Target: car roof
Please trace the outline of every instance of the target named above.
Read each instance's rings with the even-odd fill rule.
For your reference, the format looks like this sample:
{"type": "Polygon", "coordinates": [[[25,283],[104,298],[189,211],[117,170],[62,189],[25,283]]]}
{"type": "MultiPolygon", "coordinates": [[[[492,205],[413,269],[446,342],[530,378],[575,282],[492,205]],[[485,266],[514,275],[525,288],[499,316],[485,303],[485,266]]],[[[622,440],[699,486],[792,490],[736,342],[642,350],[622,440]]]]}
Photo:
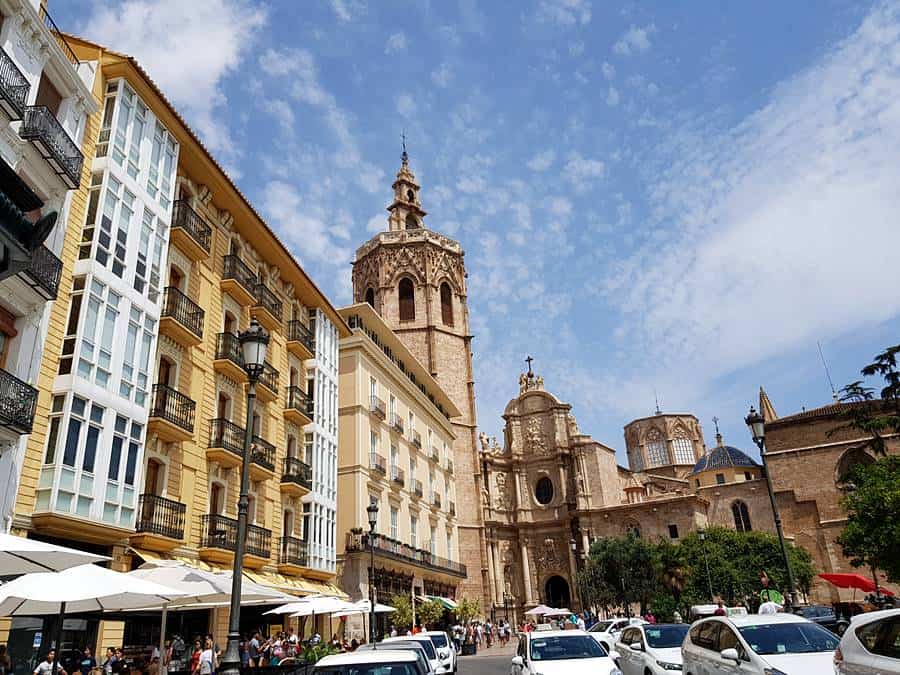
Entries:
{"type": "Polygon", "coordinates": [[[863,624],[880,619],[893,616],[900,614],[900,608],[896,608],[863,613],[856,615],[851,618],[851,623],[856,624],[863,624]]]}
{"type": "Polygon", "coordinates": [[[318,661],[316,665],[323,666],[348,665],[370,663],[397,662],[416,662],[417,658],[414,654],[407,650],[374,649],[372,650],[358,651],[327,656],[318,661]]]}
{"type": "MultiPolygon", "coordinates": [[[[426,652],[419,641],[406,641],[398,640],[391,642],[390,649],[394,649],[420,652],[424,654],[426,652]]],[[[377,647],[370,644],[359,645],[358,649],[368,650],[377,649],[377,647]]]]}
{"type": "Polygon", "coordinates": [[[446,636],[446,632],[445,631],[437,630],[433,630],[429,631],[424,631],[417,634],[420,635],[424,635],[428,636],[433,635],[441,635],[446,636]]]}
{"type": "Polygon", "coordinates": [[[738,615],[727,617],[723,616],[707,617],[700,621],[707,622],[711,620],[724,620],[731,623],[737,627],[777,624],[804,623],[813,623],[804,617],[788,613],[777,613],[775,614],[754,614],[738,615]]]}
{"type": "Polygon", "coordinates": [[[659,627],[684,627],[689,628],[691,624],[680,623],[676,623],[672,623],[642,624],[631,626],[628,628],[637,628],[647,630],[659,627]]]}
{"type": "Polygon", "coordinates": [[[432,642],[428,636],[421,633],[417,634],[384,638],[381,642],[409,641],[415,641],[420,642],[425,641],[432,642]]]}
{"type": "MultiPolygon", "coordinates": [[[[583,636],[587,636],[587,632],[575,629],[574,630],[563,630],[541,631],[538,637],[540,639],[545,639],[549,637],[562,637],[583,636]]],[[[534,633],[529,634],[534,636],[534,633]]]]}

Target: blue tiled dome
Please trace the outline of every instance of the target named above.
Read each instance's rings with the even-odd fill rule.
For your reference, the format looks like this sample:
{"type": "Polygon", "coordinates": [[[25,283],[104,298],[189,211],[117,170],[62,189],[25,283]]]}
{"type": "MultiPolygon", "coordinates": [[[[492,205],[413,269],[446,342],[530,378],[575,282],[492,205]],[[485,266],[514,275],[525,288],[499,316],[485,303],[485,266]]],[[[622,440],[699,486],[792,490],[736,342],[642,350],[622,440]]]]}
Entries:
{"type": "Polygon", "coordinates": [[[698,460],[694,466],[691,473],[694,474],[708,470],[730,467],[740,468],[747,467],[759,467],[758,463],[751,458],[739,449],[732,446],[719,445],[698,460]]]}

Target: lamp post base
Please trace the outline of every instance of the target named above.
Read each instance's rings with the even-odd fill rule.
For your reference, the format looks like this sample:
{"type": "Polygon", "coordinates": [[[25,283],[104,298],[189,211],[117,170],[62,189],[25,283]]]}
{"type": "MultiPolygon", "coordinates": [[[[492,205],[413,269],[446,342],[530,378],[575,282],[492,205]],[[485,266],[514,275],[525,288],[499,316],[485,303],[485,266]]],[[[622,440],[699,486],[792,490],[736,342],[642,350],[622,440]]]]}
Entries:
{"type": "Polygon", "coordinates": [[[221,662],[215,672],[219,675],[240,675],[241,659],[239,646],[240,636],[229,634],[227,646],[221,662]]]}

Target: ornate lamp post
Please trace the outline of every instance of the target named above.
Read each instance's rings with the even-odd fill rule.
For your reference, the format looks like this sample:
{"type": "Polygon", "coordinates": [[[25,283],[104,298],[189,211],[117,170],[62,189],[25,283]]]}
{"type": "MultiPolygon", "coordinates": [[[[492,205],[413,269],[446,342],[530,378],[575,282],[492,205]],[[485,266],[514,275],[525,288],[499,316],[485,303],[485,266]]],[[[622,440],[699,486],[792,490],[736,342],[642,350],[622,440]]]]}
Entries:
{"type": "Polygon", "coordinates": [[[240,630],[241,586],[243,567],[243,557],[245,549],[248,524],[248,508],[249,466],[253,433],[253,416],[256,393],[256,386],[264,366],[269,337],[253,316],[249,329],[238,336],[243,356],[243,365],[248,377],[247,412],[243,452],[242,456],[237,533],[234,556],[228,640],[222,666],[219,672],[223,675],[239,675],[241,661],[239,652],[240,630]]]}
{"type": "Polygon", "coordinates": [[[375,579],[374,556],[374,535],[379,510],[378,503],[373,500],[366,508],[368,520],[370,528],[369,539],[370,556],[369,577],[370,622],[369,629],[369,640],[374,649],[376,644],[375,613],[375,579]]]}
{"type": "Polygon", "coordinates": [[[773,486],[767,462],[767,456],[765,444],[765,422],[763,417],[751,406],[745,421],[751,432],[754,443],[758,446],[761,455],[768,493],[773,514],[776,530],[780,545],[784,564],[787,571],[790,597],[786,601],[785,612],[791,612],[799,606],[796,587],[785,540],[779,511],[776,503],[773,486]]]}
{"type": "Polygon", "coordinates": [[[708,556],[705,543],[706,535],[705,529],[697,529],[698,536],[701,542],[704,558],[709,594],[711,601],[714,597],[708,561],[708,556]]]}

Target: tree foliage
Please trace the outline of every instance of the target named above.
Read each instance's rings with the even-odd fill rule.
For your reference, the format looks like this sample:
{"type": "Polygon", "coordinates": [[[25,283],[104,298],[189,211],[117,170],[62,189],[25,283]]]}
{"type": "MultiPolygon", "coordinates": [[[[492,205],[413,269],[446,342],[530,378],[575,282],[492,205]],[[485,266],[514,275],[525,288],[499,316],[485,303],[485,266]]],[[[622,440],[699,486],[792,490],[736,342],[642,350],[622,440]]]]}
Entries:
{"type": "Polygon", "coordinates": [[[461,623],[466,624],[480,614],[480,606],[477,602],[464,597],[459,600],[455,613],[458,619],[461,623]]]}
{"type": "Polygon", "coordinates": [[[847,385],[841,389],[840,398],[841,402],[855,404],[846,407],[839,415],[846,422],[831,433],[846,429],[860,431],[870,438],[867,444],[877,454],[886,455],[885,439],[887,435],[900,433],[900,373],[897,362],[900,344],[886,349],[874,357],[874,361],[860,370],[864,377],[879,377],[883,380],[879,395],[880,400],[875,400],[875,389],[866,386],[863,380],[858,380],[847,385]]]}
{"type": "Polygon", "coordinates": [[[413,618],[410,596],[406,594],[396,594],[391,600],[389,604],[397,610],[390,615],[391,621],[398,629],[411,627],[413,618]]]}
{"type": "Polygon", "coordinates": [[[891,581],[900,581],[900,456],[886,456],[871,464],[858,464],[851,468],[849,477],[856,488],[842,499],[842,504],[848,515],[847,523],[838,539],[845,556],[849,557],[853,566],[883,570],[891,581]]]}
{"type": "Polygon", "coordinates": [[[419,624],[429,629],[440,619],[444,611],[444,606],[439,600],[431,599],[417,605],[416,610],[416,619],[419,624]]]}

